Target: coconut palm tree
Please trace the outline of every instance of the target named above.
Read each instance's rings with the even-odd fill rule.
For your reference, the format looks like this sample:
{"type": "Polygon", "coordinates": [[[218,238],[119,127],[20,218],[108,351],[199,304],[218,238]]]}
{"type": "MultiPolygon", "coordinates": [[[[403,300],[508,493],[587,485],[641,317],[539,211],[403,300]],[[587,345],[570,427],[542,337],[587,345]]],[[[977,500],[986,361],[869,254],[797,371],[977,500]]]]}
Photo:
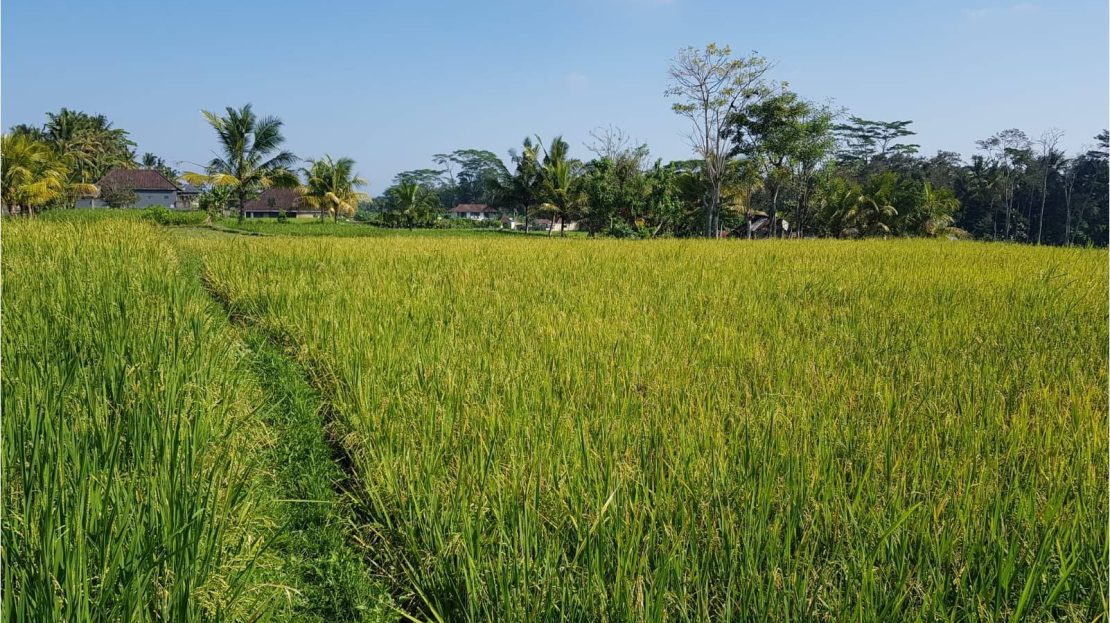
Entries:
{"type": "Polygon", "coordinates": [[[329,213],[336,222],[340,215],[351,216],[356,212],[359,202],[369,200],[368,195],[354,190],[358,187],[366,186],[367,182],[353,171],[355,161],[349,158],[332,159],[328,154],[321,159],[308,161],[310,166],[301,169],[306,179],[302,200],[307,204],[318,210],[322,220],[329,213]]]}
{"type": "Polygon", "coordinates": [[[412,229],[416,223],[428,220],[439,206],[439,200],[435,193],[424,186],[413,181],[404,181],[394,186],[389,190],[390,198],[394,210],[400,214],[407,228],[412,229]]]}
{"type": "MultiPolygon", "coordinates": [[[[553,224],[557,219],[560,225],[560,235],[565,237],[565,222],[567,217],[572,215],[585,204],[585,194],[582,190],[578,172],[578,162],[568,159],[569,145],[560,135],[552,140],[550,147],[546,149],[540,176],[541,182],[541,194],[545,200],[540,207],[550,214],[553,224]]],[[[550,235],[552,231],[550,227],[547,234],[550,235]]]]}
{"type": "Polygon", "coordinates": [[[35,208],[60,200],[76,196],[95,196],[98,191],[93,184],[69,182],[70,168],[67,159],[45,143],[25,134],[8,134],[0,138],[0,199],[8,210],[18,209],[22,213],[32,217],[35,208]]]}
{"type": "Polygon", "coordinates": [[[114,168],[131,168],[135,166],[135,143],[130,140],[125,129],[115,128],[105,115],[92,115],[62,107],[57,113],[47,113],[47,121],[43,129],[43,137],[56,150],[68,159],[72,168],[70,181],[90,183],[98,180],[114,168]]]}
{"type": "Polygon", "coordinates": [[[915,233],[936,236],[945,231],[954,222],[954,216],[960,207],[960,202],[949,188],[936,188],[929,182],[924,182],[922,189],[919,206],[907,220],[912,224],[909,230],[915,233]]]}
{"type": "Polygon", "coordinates": [[[532,142],[531,137],[526,137],[523,142],[521,151],[510,150],[510,157],[516,168],[506,182],[502,194],[518,207],[524,219],[525,231],[529,231],[532,213],[538,202],[541,188],[541,168],[539,155],[540,146],[532,142]]]}
{"type": "Polygon", "coordinates": [[[216,132],[221,153],[211,160],[203,173],[187,172],[182,176],[187,182],[200,185],[207,184],[230,187],[238,201],[239,223],[245,219],[245,208],[247,201],[257,196],[264,189],[271,186],[292,187],[297,185],[299,181],[291,169],[297,158],[290,152],[280,148],[285,139],[281,133],[281,119],[270,116],[258,118],[249,103],[237,110],[231,107],[226,107],[226,117],[207,111],[201,112],[216,132]]]}
{"type": "Polygon", "coordinates": [[[851,225],[862,235],[885,235],[891,232],[891,221],[898,214],[896,209],[878,195],[859,194],[854,197],[854,202],[846,209],[842,217],[843,222],[851,225]]]}

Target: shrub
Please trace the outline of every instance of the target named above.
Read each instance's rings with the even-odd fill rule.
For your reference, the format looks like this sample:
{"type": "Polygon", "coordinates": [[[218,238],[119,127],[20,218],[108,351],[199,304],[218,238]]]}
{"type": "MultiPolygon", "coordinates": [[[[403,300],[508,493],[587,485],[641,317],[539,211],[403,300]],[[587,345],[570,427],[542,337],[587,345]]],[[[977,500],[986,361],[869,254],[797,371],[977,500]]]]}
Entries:
{"type": "Polygon", "coordinates": [[[190,211],[182,211],[172,210],[160,205],[155,205],[144,210],[142,217],[146,220],[162,225],[171,225],[175,226],[188,225],[198,225],[204,223],[208,216],[208,213],[202,210],[190,211]]]}
{"type": "Polygon", "coordinates": [[[477,220],[458,218],[444,218],[436,220],[432,228],[439,229],[497,229],[501,228],[501,222],[495,219],[485,220],[477,220]]]}
{"type": "Polygon", "coordinates": [[[138,199],[137,193],[132,189],[125,187],[108,184],[102,184],[99,189],[99,198],[112,208],[121,208],[134,206],[138,199]]]}

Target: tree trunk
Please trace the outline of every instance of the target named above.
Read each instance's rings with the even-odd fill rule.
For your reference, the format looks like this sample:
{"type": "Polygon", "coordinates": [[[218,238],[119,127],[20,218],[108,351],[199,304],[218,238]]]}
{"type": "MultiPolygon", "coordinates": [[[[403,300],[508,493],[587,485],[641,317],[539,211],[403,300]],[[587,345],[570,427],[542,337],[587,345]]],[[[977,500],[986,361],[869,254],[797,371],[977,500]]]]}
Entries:
{"type": "Polygon", "coordinates": [[[1044,213],[1047,195],[1047,188],[1048,174],[1047,170],[1043,179],[1042,190],[1042,199],[1040,208],[1040,212],[1038,224],[1037,245],[1041,244],[1043,228],[1043,223],[1044,213]]]}
{"type": "Polygon", "coordinates": [[[1012,196],[1007,199],[1005,216],[1004,223],[1004,234],[1003,236],[1005,240],[1010,240],[1010,225],[1012,205],[1012,196]]]}
{"type": "Polygon", "coordinates": [[[706,236],[710,238],[715,237],[717,224],[716,217],[717,205],[719,201],[719,189],[714,181],[711,185],[710,195],[706,207],[706,236]]]}
{"type": "Polygon", "coordinates": [[[238,223],[241,225],[245,222],[245,193],[243,190],[239,190],[237,193],[239,200],[238,223]]]}
{"type": "Polygon", "coordinates": [[[772,196],[772,204],[770,212],[769,233],[769,237],[773,238],[777,237],[777,204],[780,192],[781,184],[775,183],[774,190],[772,196]]]}
{"type": "Polygon", "coordinates": [[[566,237],[565,217],[561,216],[559,220],[560,226],[560,237],[566,237]]]}

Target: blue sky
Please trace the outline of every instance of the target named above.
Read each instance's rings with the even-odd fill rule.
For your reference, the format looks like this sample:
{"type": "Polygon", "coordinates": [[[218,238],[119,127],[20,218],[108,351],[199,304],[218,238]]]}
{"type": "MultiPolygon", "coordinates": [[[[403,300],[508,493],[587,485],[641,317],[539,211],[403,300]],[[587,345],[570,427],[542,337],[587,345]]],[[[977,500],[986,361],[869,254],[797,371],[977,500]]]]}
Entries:
{"type": "Polygon", "coordinates": [[[140,151],[152,151],[185,169],[208,158],[215,143],[198,110],[252,102],[258,112],[283,118],[288,147],[301,157],[353,156],[373,195],[382,191],[397,171],[431,166],[431,154],[462,148],[486,148],[503,156],[525,136],[565,134],[575,155],[585,156],[591,128],[613,124],[650,145],[655,157],[688,158],[684,124],[664,96],[668,61],[680,47],[717,41],[741,52],[756,50],[777,63],[773,75],[810,100],[831,102],[867,119],[913,119],[925,152],[945,148],[970,155],[975,140],[1014,126],[1034,136],[1051,127],[1064,129],[1067,149],[1079,149],[1108,123],[1107,6],[1105,1],[857,1],[736,2],[692,0],[590,0],[447,3],[324,1],[314,3],[273,1],[180,2],[4,0],[2,16],[0,122],[5,128],[19,122],[41,123],[45,113],[64,106],[104,114],[130,132],[140,151]]]}

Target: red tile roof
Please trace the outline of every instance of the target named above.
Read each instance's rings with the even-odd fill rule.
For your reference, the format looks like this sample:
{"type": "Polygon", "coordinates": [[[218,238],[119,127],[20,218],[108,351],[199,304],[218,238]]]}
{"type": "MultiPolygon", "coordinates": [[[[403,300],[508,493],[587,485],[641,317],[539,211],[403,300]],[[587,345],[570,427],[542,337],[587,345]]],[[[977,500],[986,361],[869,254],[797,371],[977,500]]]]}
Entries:
{"type": "Polygon", "coordinates": [[[300,194],[294,188],[280,188],[272,187],[263,191],[258,198],[246,202],[246,211],[253,211],[311,211],[310,207],[303,205],[300,194]]]}
{"type": "Polygon", "coordinates": [[[127,188],[133,190],[150,190],[167,191],[180,190],[179,186],[165,177],[158,171],[151,169],[112,169],[97,183],[97,187],[105,185],[120,188],[127,188]]]}
{"type": "Polygon", "coordinates": [[[495,212],[497,211],[486,204],[459,204],[449,212],[456,213],[466,213],[473,212],[486,213],[495,212]]]}

